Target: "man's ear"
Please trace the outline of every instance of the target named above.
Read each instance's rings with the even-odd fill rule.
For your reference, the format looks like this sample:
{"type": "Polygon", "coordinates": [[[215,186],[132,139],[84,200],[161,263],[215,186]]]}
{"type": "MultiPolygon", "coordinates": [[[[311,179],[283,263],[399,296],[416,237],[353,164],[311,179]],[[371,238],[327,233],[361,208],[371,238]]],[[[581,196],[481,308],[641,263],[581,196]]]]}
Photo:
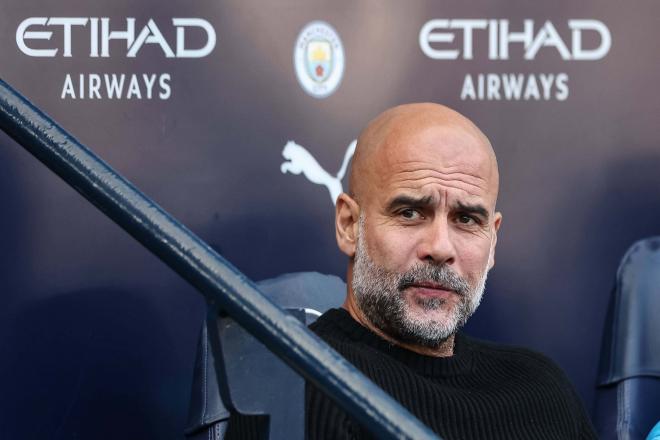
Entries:
{"type": "Polygon", "coordinates": [[[491,248],[489,258],[488,267],[489,271],[494,266],[495,262],[495,251],[497,240],[497,234],[501,224],[502,219],[502,215],[500,212],[496,212],[494,218],[493,226],[494,226],[491,248]]]}
{"type": "Polygon", "coordinates": [[[348,256],[352,258],[355,254],[360,210],[359,204],[346,193],[342,193],[337,197],[335,222],[337,243],[340,250],[348,256]]]}

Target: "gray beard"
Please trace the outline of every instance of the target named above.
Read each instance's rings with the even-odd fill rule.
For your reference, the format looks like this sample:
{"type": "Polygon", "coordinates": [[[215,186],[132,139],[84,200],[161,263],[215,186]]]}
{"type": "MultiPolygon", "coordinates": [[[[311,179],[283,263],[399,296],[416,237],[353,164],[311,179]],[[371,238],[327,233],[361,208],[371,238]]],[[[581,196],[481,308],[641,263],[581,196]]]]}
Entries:
{"type": "Polygon", "coordinates": [[[361,216],[352,279],[352,286],[357,306],[363,314],[376,328],[397,341],[433,348],[437,348],[464,325],[480,304],[484,290],[488,271],[486,268],[479,280],[472,286],[445,264],[419,263],[403,273],[392,272],[373,262],[368,254],[363,238],[364,221],[361,216]],[[452,290],[459,295],[459,304],[454,307],[442,298],[415,298],[416,303],[423,311],[431,311],[449,307],[446,319],[442,320],[420,318],[412,315],[406,302],[404,290],[414,284],[429,281],[438,283],[448,290],[452,290]]]}

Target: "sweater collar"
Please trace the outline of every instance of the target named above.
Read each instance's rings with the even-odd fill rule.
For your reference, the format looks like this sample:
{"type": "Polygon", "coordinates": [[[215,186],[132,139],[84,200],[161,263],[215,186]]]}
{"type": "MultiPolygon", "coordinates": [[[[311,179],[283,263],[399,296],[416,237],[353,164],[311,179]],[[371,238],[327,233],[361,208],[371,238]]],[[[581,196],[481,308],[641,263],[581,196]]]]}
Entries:
{"type": "Polygon", "coordinates": [[[318,319],[317,324],[333,323],[349,339],[356,342],[365,344],[402,363],[421,374],[428,376],[453,376],[467,373],[471,371],[472,365],[473,352],[468,339],[460,332],[455,335],[454,355],[447,357],[435,357],[422,355],[393,344],[376,334],[353,319],[345,309],[331,309],[318,319]]]}

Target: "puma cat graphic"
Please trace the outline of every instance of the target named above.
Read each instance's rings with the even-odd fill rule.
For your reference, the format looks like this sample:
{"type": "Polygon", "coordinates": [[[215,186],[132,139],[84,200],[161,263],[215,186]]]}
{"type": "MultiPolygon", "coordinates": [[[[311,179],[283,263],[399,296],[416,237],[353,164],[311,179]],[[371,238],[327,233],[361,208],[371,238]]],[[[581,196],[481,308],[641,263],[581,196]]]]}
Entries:
{"type": "Polygon", "coordinates": [[[328,173],[305,148],[293,141],[288,141],[282,150],[282,155],[285,159],[280,168],[282,173],[286,174],[287,172],[298,175],[302,173],[307,179],[313,183],[325,186],[329,191],[333,204],[335,204],[338,196],[343,191],[342,180],[347,170],[349,162],[353,155],[356,147],[357,141],[355,140],[349,144],[345,153],[343,161],[339,170],[335,176],[328,173]]]}

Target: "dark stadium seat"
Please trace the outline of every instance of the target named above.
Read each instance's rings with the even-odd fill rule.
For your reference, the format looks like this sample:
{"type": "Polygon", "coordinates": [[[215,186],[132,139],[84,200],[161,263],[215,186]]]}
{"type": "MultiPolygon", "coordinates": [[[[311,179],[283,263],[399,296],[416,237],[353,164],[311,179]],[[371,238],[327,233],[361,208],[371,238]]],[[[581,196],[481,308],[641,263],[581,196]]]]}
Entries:
{"type": "Polygon", "coordinates": [[[619,266],[606,320],[601,354],[596,401],[596,425],[600,439],[643,440],[660,418],[660,236],[638,241],[626,253],[619,266]]]}
{"type": "MultiPolygon", "coordinates": [[[[203,326],[200,336],[195,366],[186,436],[190,439],[222,439],[228,431],[244,425],[242,421],[247,417],[257,417],[258,423],[245,424],[245,426],[261,426],[259,437],[274,440],[304,438],[304,380],[237,324],[229,316],[219,316],[216,321],[222,354],[222,360],[216,363],[210,348],[208,327],[209,321],[203,326]],[[216,372],[216,365],[220,370],[220,376],[216,372]],[[217,377],[224,378],[218,383],[217,377]]],[[[331,308],[340,306],[345,296],[346,286],[339,277],[310,272],[284,274],[279,277],[259,282],[258,287],[276,303],[308,324],[314,321],[319,314],[331,308]]]]}

